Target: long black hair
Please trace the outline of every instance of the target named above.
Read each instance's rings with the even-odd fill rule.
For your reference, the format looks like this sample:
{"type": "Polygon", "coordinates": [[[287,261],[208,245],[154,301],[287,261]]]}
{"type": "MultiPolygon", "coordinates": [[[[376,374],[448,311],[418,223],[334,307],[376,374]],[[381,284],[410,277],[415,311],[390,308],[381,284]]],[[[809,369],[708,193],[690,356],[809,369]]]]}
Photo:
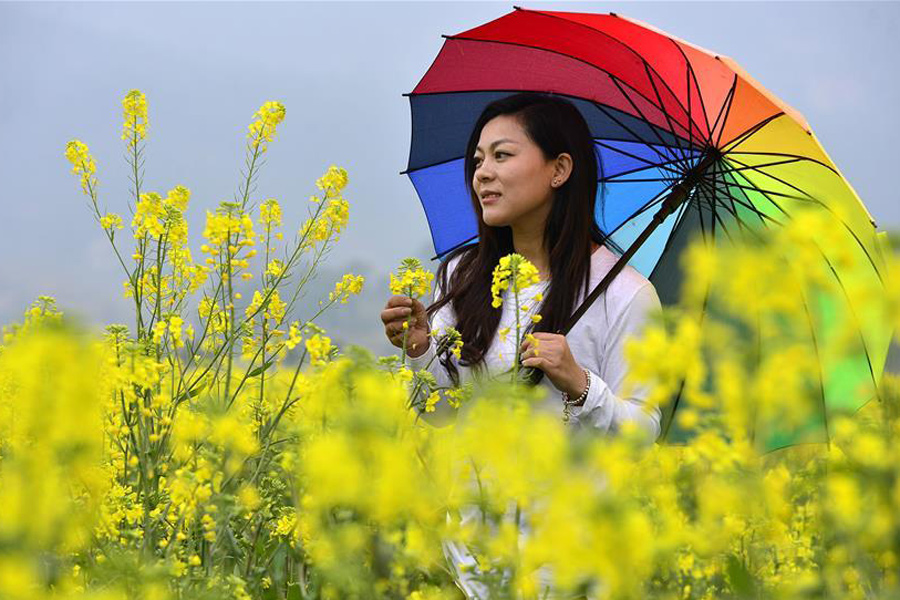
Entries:
{"type": "MultiPolygon", "coordinates": [[[[571,154],[573,166],[569,177],[556,191],[544,231],[544,245],[551,250],[549,258],[551,281],[540,310],[541,320],[538,324],[530,323],[527,331],[558,332],[576,309],[575,302],[590,283],[590,259],[593,241],[600,245],[610,242],[597,225],[594,216],[598,185],[598,156],[587,123],[575,105],[562,97],[551,94],[524,92],[501,98],[487,105],[476,122],[466,146],[464,161],[466,184],[478,222],[478,243],[461,246],[449,252],[436,272],[442,296],[426,309],[428,318],[450,302],[457,317],[456,329],[460,332],[463,342],[459,364],[481,371],[486,368],[485,355],[499,326],[502,310],[491,306],[492,272],[502,256],[515,252],[511,228],[507,226],[494,227],[484,224],[481,203],[472,185],[474,174],[474,153],[484,127],[491,119],[501,115],[514,116],[548,161],[555,159],[562,153],[571,154]],[[447,266],[456,256],[460,257],[448,286],[447,266]]],[[[449,356],[441,356],[441,361],[455,384],[459,385],[459,372],[449,356]]]]}

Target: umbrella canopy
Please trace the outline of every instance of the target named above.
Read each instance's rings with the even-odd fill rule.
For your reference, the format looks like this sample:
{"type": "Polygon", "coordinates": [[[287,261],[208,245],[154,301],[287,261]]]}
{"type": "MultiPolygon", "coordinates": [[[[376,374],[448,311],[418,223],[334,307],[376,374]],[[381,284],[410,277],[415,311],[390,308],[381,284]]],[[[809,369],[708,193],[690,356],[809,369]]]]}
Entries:
{"type": "MultiPolygon", "coordinates": [[[[464,148],[477,118],[488,102],[523,90],[565,95],[580,111],[594,136],[600,184],[594,217],[600,229],[625,251],[616,267],[573,316],[565,333],[627,263],[652,281],[664,306],[677,303],[683,278],[681,254],[696,235],[717,244],[780,226],[802,208],[816,207],[838,218],[872,269],[866,276],[882,280],[884,265],[874,221],[846,179],[826,153],[803,116],[770,93],[728,57],[698,47],[641,22],[618,15],[516,9],[507,15],[447,38],[431,67],[409,96],[412,118],[412,141],[407,171],[424,207],[438,258],[477,239],[477,224],[464,175],[464,148]]],[[[877,318],[859,324],[863,351],[839,364],[823,365],[821,410],[812,440],[826,436],[828,408],[855,409],[875,395],[892,333],[877,318]]],[[[674,398],[665,413],[664,436],[671,440],[679,436],[670,419],[681,398],[674,398]]],[[[810,323],[811,341],[828,329],[828,322],[810,323]]],[[[832,312],[852,309],[852,300],[845,297],[846,305],[833,302],[832,312]]],[[[797,440],[782,436],[767,443],[772,447],[797,440]]],[[[836,263],[828,248],[821,248],[823,260],[836,263]]],[[[841,278],[840,268],[834,265],[834,276],[841,278]]]]}

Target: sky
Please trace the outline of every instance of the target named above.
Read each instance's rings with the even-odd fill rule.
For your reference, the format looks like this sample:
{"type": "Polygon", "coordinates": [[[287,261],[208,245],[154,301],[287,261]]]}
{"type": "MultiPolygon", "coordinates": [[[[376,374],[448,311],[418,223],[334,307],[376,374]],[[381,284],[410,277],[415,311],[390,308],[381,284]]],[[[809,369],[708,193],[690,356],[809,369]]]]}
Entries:
{"type": "Polygon", "coordinates": [[[505,15],[516,6],[538,9],[620,13],[649,23],[664,31],[734,59],[759,82],[806,117],[826,151],[862,199],[880,229],[900,230],[900,200],[889,174],[896,168],[896,140],[900,138],[900,86],[895,60],[900,54],[900,2],[440,2],[158,3],[0,2],[0,203],[0,323],[15,322],[38,295],[53,295],[64,312],[82,317],[91,324],[134,323],[133,307],[122,296],[123,274],[63,154],[67,140],[79,139],[89,146],[97,164],[101,206],[126,216],[129,184],[121,132],[121,99],[133,87],[145,92],[150,110],[143,190],[164,193],[180,183],[192,191],[189,219],[193,251],[198,257],[205,212],[234,197],[240,183],[246,131],[255,111],[268,99],[282,102],[287,109],[258,180],[256,198],[277,197],[284,209],[287,233],[303,222],[316,181],[332,163],[349,173],[350,224],[306,297],[310,307],[348,270],[366,276],[364,294],[318,321],[339,340],[356,342],[382,354],[391,352],[378,316],[389,296],[387,273],[409,255],[427,261],[434,253],[427,222],[413,185],[405,174],[410,142],[410,111],[407,97],[440,51],[443,38],[505,15]]]}

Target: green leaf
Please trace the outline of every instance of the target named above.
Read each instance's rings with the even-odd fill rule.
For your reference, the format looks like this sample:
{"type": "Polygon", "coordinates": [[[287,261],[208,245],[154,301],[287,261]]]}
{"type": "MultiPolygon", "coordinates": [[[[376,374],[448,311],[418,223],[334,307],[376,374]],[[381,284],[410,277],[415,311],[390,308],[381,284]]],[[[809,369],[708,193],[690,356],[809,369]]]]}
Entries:
{"type": "Polygon", "coordinates": [[[203,386],[200,386],[187,393],[181,394],[178,398],[177,403],[180,403],[189,399],[197,396],[204,390],[203,386]]]}
{"type": "Polygon", "coordinates": [[[264,364],[260,366],[248,373],[247,378],[251,378],[260,375],[272,365],[274,361],[270,360],[264,364]]]}

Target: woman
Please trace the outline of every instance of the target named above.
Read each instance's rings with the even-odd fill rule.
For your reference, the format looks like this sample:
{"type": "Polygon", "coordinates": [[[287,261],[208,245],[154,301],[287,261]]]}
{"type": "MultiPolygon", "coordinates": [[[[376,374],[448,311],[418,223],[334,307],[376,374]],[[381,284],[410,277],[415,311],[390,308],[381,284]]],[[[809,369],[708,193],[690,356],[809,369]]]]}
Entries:
{"type": "MultiPolygon", "coordinates": [[[[592,428],[599,433],[615,433],[626,421],[635,421],[654,441],[660,432],[660,409],[644,405],[649,390],[641,387],[622,394],[626,369],[623,348],[626,337],[639,334],[650,313],[661,305],[652,283],[628,265],[566,335],[555,334],[616,262],[618,257],[603,245],[608,242],[594,221],[597,182],[597,158],[589,129],[579,110],[565,99],[553,95],[521,93],[498,100],[485,107],[468,140],[465,157],[465,172],[473,207],[478,217],[479,243],[454,249],[438,268],[435,301],[426,309],[421,302],[397,295],[391,297],[381,315],[387,337],[396,347],[402,347],[404,323],[412,314],[407,343],[411,369],[422,369],[434,355],[434,344],[428,339],[429,327],[437,331],[452,325],[462,334],[463,346],[459,361],[449,354],[430,364],[439,385],[457,385],[466,377],[506,372],[516,359],[515,334],[497,335],[506,328],[516,329],[513,294],[506,294],[502,309],[491,308],[492,271],[502,257],[516,251],[537,267],[541,281],[519,293],[520,304],[537,299],[541,318],[532,329],[540,347],[538,353],[525,341],[520,348],[523,366],[541,369],[545,376],[541,382],[551,392],[542,409],[563,412],[564,401],[570,403],[569,424],[577,428],[592,428]]],[[[451,544],[447,548],[454,565],[467,559],[464,548],[451,544]]],[[[477,585],[464,585],[469,596],[478,596],[477,585]]],[[[446,402],[439,402],[440,411],[447,411],[446,402]]]]}

